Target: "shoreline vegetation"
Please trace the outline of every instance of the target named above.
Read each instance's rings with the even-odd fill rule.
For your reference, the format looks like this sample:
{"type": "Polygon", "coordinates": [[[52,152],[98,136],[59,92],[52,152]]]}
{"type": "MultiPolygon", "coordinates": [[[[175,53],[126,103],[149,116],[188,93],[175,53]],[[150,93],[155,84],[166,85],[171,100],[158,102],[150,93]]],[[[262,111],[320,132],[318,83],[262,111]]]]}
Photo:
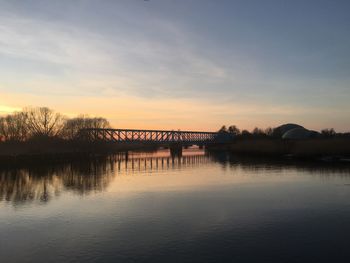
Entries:
{"type": "Polygon", "coordinates": [[[210,150],[217,151],[225,150],[238,155],[257,156],[278,157],[310,160],[333,161],[350,161],[350,133],[338,133],[332,128],[324,129],[320,132],[310,131],[299,125],[295,124],[285,124],[278,127],[264,129],[254,128],[252,132],[245,130],[240,130],[234,125],[228,127],[224,126],[218,132],[226,133],[234,135],[234,139],[229,143],[222,145],[214,145],[210,150]]]}
{"type": "Polygon", "coordinates": [[[350,138],[317,138],[302,140],[286,140],[270,138],[258,138],[244,139],[240,138],[230,143],[223,145],[217,145],[210,147],[210,150],[215,151],[228,151],[234,154],[241,155],[266,156],[267,157],[278,157],[319,160],[331,161],[344,160],[350,158],[350,138]]]}
{"type": "MultiPolygon", "coordinates": [[[[103,155],[140,149],[149,150],[156,150],[156,146],[118,144],[102,142],[88,142],[80,140],[77,135],[80,129],[89,128],[112,128],[107,119],[100,117],[91,117],[84,115],[80,115],[74,118],[68,118],[46,107],[26,108],[22,111],[5,116],[0,116],[0,163],[24,161],[64,160],[87,157],[93,155],[103,155]]],[[[311,159],[335,161],[340,160],[349,160],[350,152],[350,133],[338,133],[333,129],[325,129],[320,132],[310,131],[299,125],[293,124],[288,124],[273,128],[262,129],[256,128],[252,131],[240,130],[234,125],[228,127],[224,126],[218,131],[221,136],[229,135],[230,140],[205,147],[210,151],[227,151],[239,155],[246,155],[311,159]]]]}

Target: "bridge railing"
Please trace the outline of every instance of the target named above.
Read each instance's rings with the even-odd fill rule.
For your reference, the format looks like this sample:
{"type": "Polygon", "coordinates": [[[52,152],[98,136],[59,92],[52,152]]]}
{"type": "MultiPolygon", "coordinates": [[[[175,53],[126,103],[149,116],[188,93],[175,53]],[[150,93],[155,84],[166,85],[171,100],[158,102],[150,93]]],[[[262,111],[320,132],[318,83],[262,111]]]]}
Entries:
{"type": "Polygon", "coordinates": [[[134,142],[147,143],[203,143],[201,144],[207,143],[214,142],[217,137],[219,133],[213,132],[184,131],[155,130],[147,130],[125,129],[107,129],[90,128],[86,129],[81,129],[79,133],[79,137],[86,140],[93,141],[119,142],[130,143],[134,142]]]}

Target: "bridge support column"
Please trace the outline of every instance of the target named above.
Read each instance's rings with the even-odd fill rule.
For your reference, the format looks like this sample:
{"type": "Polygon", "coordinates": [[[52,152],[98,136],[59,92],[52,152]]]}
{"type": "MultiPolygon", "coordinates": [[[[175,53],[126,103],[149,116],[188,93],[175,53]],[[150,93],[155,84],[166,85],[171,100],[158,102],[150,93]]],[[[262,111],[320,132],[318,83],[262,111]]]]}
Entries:
{"type": "Polygon", "coordinates": [[[181,157],[182,155],[182,145],[180,144],[173,144],[168,148],[170,148],[170,152],[172,157],[181,157]]]}

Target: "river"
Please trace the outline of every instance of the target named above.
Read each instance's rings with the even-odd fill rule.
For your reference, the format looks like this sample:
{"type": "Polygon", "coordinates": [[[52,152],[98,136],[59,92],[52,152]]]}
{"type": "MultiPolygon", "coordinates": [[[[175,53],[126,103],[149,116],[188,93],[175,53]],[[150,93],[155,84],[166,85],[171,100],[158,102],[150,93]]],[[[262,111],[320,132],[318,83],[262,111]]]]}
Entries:
{"type": "Polygon", "coordinates": [[[281,160],[241,158],[226,153],[208,154],[198,149],[184,150],[182,157],[171,157],[167,149],[149,153],[134,152],[102,158],[51,165],[42,165],[0,168],[0,262],[7,262],[347,262],[350,231],[350,166],[281,160]]]}

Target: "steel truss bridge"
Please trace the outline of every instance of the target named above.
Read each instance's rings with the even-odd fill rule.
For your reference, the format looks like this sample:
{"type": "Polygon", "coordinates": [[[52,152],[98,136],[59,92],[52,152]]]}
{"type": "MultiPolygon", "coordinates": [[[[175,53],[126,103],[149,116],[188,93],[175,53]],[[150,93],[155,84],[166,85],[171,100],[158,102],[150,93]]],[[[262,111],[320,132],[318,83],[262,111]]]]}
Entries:
{"type": "Polygon", "coordinates": [[[147,130],[125,129],[112,129],[90,128],[81,129],[79,133],[79,138],[90,141],[101,141],[105,142],[126,143],[132,143],[165,145],[169,144],[192,145],[205,145],[218,142],[218,140],[220,133],[214,132],[183,131],[155,130],[147,130]]]}

